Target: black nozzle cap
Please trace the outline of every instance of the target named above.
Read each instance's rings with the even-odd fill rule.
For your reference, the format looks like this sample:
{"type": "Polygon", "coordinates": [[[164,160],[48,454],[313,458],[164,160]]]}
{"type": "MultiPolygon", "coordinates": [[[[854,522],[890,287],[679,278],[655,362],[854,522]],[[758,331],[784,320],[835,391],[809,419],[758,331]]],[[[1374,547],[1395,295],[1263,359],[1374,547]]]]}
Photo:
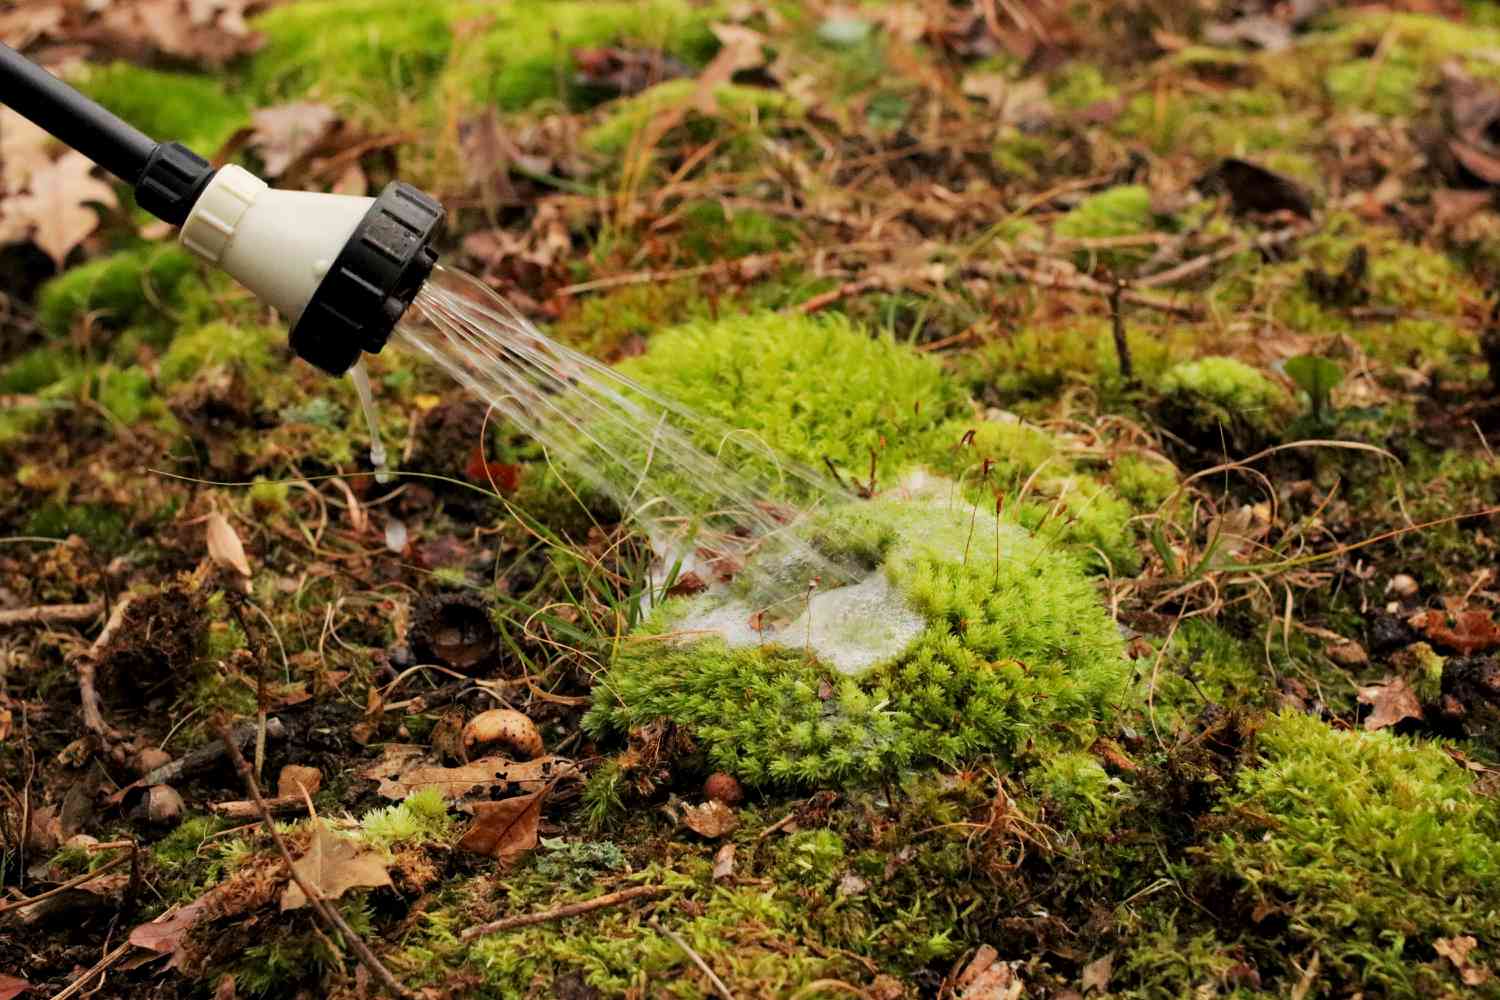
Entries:
{"type": "Polygon", "coordinates": [[[357,361],[362,351],[378,353],[436,264],[437,254],[432,244],[442,234],[445,218],[444,208],[433,197],[398,180],[387,185],[356,228],[303,311],[289,338],[295,354],[332,375],[342,375],[357,361]]]}
{"type": "Polygon", "coordinates": [[[198,198],[216,172],[210,163],[180,143],[158,143],[151,153],[134,188],[137,203],[156,217],[176,226],[183,225],[198,198]]]}

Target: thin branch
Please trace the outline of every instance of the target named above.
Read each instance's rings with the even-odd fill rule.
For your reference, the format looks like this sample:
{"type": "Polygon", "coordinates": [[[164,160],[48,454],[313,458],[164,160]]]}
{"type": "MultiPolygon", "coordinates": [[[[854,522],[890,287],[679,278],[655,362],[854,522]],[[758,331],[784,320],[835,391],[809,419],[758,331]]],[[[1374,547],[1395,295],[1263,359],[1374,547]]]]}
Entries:
{"type": "Polygon", "coordinates": [[[96,963],[61,991],[54,995],[53,1000],[68,1000],[82,992],[90,981],[97,975],[101,978],[101,987],[103,974],[121,959],[133,947],[128,940],[105,955],[96,963]]]}
{"type": "Polygon", "coordinates": [[[85,727],[103,739],[108,739],[111,731],[104,721],[101,700],[97,690],[96,677],[100,656],[124,622],[125,616],[134,599],[131,595],[126,595],[116,603],[104,628],[88,650],[74,657],[74,665],[78,678],[82,714],[85,727]]]}
{"type": "Polygon", "coordinates": [[[400,984],[360,937],[348,924],[336,908],[329,905],[319,890],[300,875],[284,839],[277,829],[249,765],[227,726],[220,724],[217,729],[226,751],[260,812],[264,827],[270,834],[286,866],[292,880],[297,884],[322,920],[331,928],[338,931],[368,970],[395,996],[415,1000],[416,994],[400,984]]]}
{"type": "Polygon", "coordinates": [[[93,871],[86,872],[35,896],[21,898],[0,902],[0,914],[34,904],[55,896],[82,885],[99,877],[133,857],[134,852],[123,853],[111,859],[93,871]]]}
{"type": "Polygon", "coordinates": [[[661,886],[636,886],[587,900],[533,913],[512,916],[465,929],[460,936],[461,940],[468,941],[480,936],[559,920],[619,905],[636,900],[659,898],[668,894],[670,890],[661,886]]]}
{"type": "Polygon", "coordinates": [[[41,605],[0,611],[0,628],[30,625],[86,624],[98,617],[104,609],[104,603],[101,599],[85,603],[75,604],[41,605]]]}
{"type": "Polygon", "coordinates": [[[679,934],[663,925],[653,916],[650,921],[650,926],[669,937],[709,979],[718,995],[724,1000],[735,1000],[734,996],[727,986],[698,953],[679,934]]]}

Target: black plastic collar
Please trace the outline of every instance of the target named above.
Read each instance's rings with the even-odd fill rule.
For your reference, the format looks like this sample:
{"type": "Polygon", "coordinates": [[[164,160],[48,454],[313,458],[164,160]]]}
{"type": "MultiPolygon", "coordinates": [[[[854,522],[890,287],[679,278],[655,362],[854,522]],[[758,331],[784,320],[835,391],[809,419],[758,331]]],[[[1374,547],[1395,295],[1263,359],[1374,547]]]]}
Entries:
{"type": "Polygon", "coordinates": [[[356,362],[362,351],[378,353],[436,263],[437,254],[432,244],[443,231],[445,213],[440,203],[425,193],[403,182],[390,182],[361,221],[306,306],[290,336],[290,345],[301,358],[334,375],[342,375],[356,362]]]}

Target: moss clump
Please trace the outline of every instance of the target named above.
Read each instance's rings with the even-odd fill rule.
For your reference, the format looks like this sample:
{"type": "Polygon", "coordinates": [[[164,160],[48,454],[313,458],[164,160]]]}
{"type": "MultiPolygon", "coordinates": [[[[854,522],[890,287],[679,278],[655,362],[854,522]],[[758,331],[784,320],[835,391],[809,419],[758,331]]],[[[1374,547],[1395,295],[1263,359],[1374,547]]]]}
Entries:
{"type": "MultiPolygon", "coordinates": [[[[730,647],[719,637],[687,644],[660,638],[714,608],[714,596],[669,602],[622,648],[584,724],[594,734],[617,733],[665,719],[691,731],[712,766],[755,784],[817,785],[839,780],[865,780],[938,761],[953,764],[981,753],[1017,755],[1087,739],[1123,698],[1125,675],[1118,632],[1076,562],[1012,522],[984,523],[976,533],[972,517],[953,506],[944,487],[934,486],[932,495],[846,506],[817,517],[807,530],[811,542],[830,560],[876,567],[925,625],[895,656],[852,676],[834,669],[805,650],[767,644],[730,647]]],[[[878,616],[866,612],[862,625],[867,632],[878,628],[878,616]]]]}
{"type": "Polygon", "coordinates": [[[1110,480],[1116,492],[1138,512],[1154,512],[1177,490],[1179,479],[1176,468],[1165,460],[1133,454],[1125,454],[1115,458],[1111,465],[1110,480]]]}
{"type": "Polygon", "coordinates": [[[796,229],[762,212],[749,209],[737,210],[729,215],[717,201],[700,201],[689,206],[682,212],[680,246],[691,260],[708,261],[767,253],[785,248],[796,240],[796,229]]]}
{"type": "Polygon", "coordinates": [[[54,347],[37,347],[21,355],[0,368],[0,394],[32,394],[52,385],[78,370],[78,365],[66,352],[54,347]]]}
{"type": "Polygon", "coordinates": [[[361,819],[360,836],[366,843],[387,848],[397,844],[413,845],[427,843],[440,843],[446,841],[453,831],[454,825],[441,791],[429,788],[411,794],[398,804],[373,811],[361,819]]]}
{"type": "Polygon", "coordinates": [[[1482,943],[1470,960],[1487,965],[1500,938],[1500,818],[1493,801],[1475,793],[1473,779],[1438,746],[1418,744],[1389,734],[1337,731],[1308,716],[1283,716],[1271,722],[1259,736],[1260,766],[1243,770],[1222,811],[1244,821],[1215,844],[1209,852],[1217,869],[1240,884],[1245,903],[1285,920],[1285,938],[1261,967],[1281,967],[1287,983],[1299,979],[1290,958],[1313,951],[1322,957],[1323,985],[1336,995],[1355,990],[1387,996],[1417,997],[1465,991],[1451,964],[1432,949],[1436,940],[1470,934],[1482,943]]]}
{"type": "Polygon", "coordinates": [[[200,300],[206,299],[204,279],[192,256],[175,246],[148,245],[116,253],[73,268],[46,283],[38,295],[38,318],[49,334],[62,338],[86,318],[114,329],[143,327],[149,341],[159,345],[166,340],[177,321],[202,312],[200,300]]]}
{"type": "Polygon", "coordinates": [[[1291,411],[1291,398],[1286,389],[1255,368],[1235,359],[1223,357],[1207,357],[1173,366],[1164,373],[1156,386],[1162,395],[1162,419],[1189,442],[1211,450],[1226,445],[1235,450],[1254,448],[1275,437],[1291,411]]]}
{"type": "MultiPolygon", "coordinates": [[[[1140,235],[1156,228],[1149,191],[1143,185],[1127,185],[1109,189],[1086,198],[1056,222],[1053,231],[1055,236],[1068,240],[1077,240],[1140,235]]],[[[1123,270],[1145,258],[1140,249],[1107,249],[1103,250],[1081,250],[1075,255],[1081,266],[1092,268],[1096,264],[1110,270],[1123,270]]]]}
{"type": "Polygon", "coordinates": [[[713,124],[726,124],[738,130],[753,129],[760,125],[800,114],[798,106],[785,94],[767,89],[724,83],[713,89],[715,113],[707,118],[695,109],[700,84],[693,79],[678,79],[660,83],[642,92],[609,105],[607,117],[583,134],[584,145],[601,154],[616,156],[623,154],[659,114],[681,111],[687,112],[694,137],[701,141],[709,137],[713,124]]]}
{"type": "Polygon", "coordinates": [[[159,378],[163,387],[169,387],[189,379],[199,372],[219,365],[234,368],[247,375],[261,373],[270,369],[274,363],[273,348],[285,341],[285,330],[272,327],[233,325],[225,323],[211,323],[176,337],[160,361],[159,378]]]}
{"type": "Polygon", "coordinates": [[[208,157],[221,148],[235,131],[249,124],[248,105],[242,96],[228,92],[222,77],[156,70],[121,62],[89,67],[72,81],[81,91],[149,135],[183,143],[208,157]]]}
{"type": "MultiPolygon", "coordinates": [[[[757,439],[790,458],[818,468],[829,462],[864,479],[875,455],[879,481],[888,482],[914,464],[925,462],[958,442],[946,422],[969,409],[962,392],[945,378],[936,364],[885,337],[869,335],[839,316],[819,318],[760,313],[679,327],[656,335],[645,355],[625,362],[621,370],[724,425],[748,431],[746,450],[753,454],[757,439]]],[[[725,444],[720,434],[701,431],[698,443],[714,454],[725,444]]]]}

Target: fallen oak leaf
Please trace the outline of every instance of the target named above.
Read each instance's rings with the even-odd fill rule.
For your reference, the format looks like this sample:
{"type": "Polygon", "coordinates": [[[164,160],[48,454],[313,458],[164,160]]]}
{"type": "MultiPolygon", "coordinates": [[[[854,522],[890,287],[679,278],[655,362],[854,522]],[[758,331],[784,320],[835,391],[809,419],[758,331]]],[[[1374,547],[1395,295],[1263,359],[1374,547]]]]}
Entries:
{"type": "MultiPolygon", "coordinates": [[[[324,899],[337,900],[351,889],[386,887],[392,884],[384,857],[381,852],[334,833],[319,820],[313,823],[313,838],[306,854],[294,863],[296,875],[317,889],[324,899]]],[[[287,887],[282,897],[280,908],[282,912],[307,906],[309,899],[294,879],[287,887]]]]}
{"type": "Polygon", "coordinates": [[[1478,943],[1475,937],[1467,934],[1450,938],[1439,938],[1432,943],[1437,954],[1448,959],[1454,966],[1464,984],[1470,986],[1480,986],[1490,979],[1491,971],[1484,966],[1472,962],[1469,956],[1478,943]]]}
{"type": "Polygon", "coordinates": [[[1500,647],[1500,629],[1489,612],[1466,609],[1450,616],[1440,611],[1419,612],[1408,619],[1408,624],[1436,643],[1450,648],[1466,656],[1500,647]]]}
{"type": "Polygon", "coordinates": [[[11,1000],[34,988],[29,982],[24,979],[0,973],[0,1000],[11,1000]]]}
{"type": "Polygon", "coordinates": [[[1371,705],[1372,711],[1364,721],[1364,728],[1369,732],[1392,726],[1408,718],[1423,719],[1423,712],[1417,696],[1407,685],[1403,678],[1387,678],[1385,683],[1358,688],[1358,699],[1361,704],[1371,705]]]}
{"type": "Polygon", "coordinates": [[[1091,989],[1102,993],[1107,992],[1109,983],[1111,977],[1114,954],[1111,952],[1087,964],[1083,969],[1081,974],[1080,985],[1083,992],[1088,993],[1091,989]]]}
{"type": "Polygon", "coordinates": [[[396,801],[423,789],[434,788],[450,799],[460,798],[479,788],[499,790],[514,787],[524,791],[537,791],[553,780],[575,777],[578,771],[572,761],[554,756],[541,757],[530,761],[516,762],[500,756],[484,757],[458,767],[446,767],[430,762],[421,748],[398,745],[387,747],[386,757],[360,772],[362,777],[380,782],[377,794],[396,801]]]}
{"type": "Polygon", "coordinates": [[[248,145],[260,155],[264,176],[275,179],[281,176],[290,167],[330,135],[339,123],[339,116],[329,106],[314,102],[295,102],[289,104],[259,109],[252,113],[253,130],[248,145]]]}
{"type": "Polygon", "coordinates": [[[542,805],[546,794],[545,790],[497,801],[474,802],[473,809],[474,820],[457,844],[459,848],[470,852],[493,857],[507,864],[536,848],[542,805]]]}
{"type": "Polygon", "coordinates": [[[7,199],[6,218],[13,225],[30,225],[32,242],[50,256],[59,269],[64,268],[67,255],[99,227],[99,216],[88,204],[96,203],[115,208],[118,203],[113,186],[93,176],[94,164],[80,153],[70,151],[45,167],[32,170],[28,193],[7,199]]]}
{"type": "Polygon", "coordinates": [[[714,799],[698,805],[688,805],[683,808],[682,816],[684,824],[699,835],[709,839],[717,839],[733,831],[738,825],[738,820],[733,810],[722,801],[714,799]]]}

